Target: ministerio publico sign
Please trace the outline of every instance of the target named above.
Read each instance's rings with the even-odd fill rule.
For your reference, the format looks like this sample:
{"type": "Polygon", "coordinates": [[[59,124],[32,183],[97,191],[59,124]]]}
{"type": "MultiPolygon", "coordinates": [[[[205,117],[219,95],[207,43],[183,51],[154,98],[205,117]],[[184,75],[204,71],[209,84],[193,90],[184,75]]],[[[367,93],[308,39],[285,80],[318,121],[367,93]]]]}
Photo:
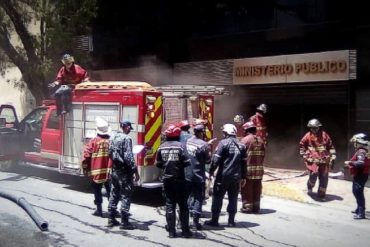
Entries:
{"type": "Polygon", "coordinates": [[[233,70],[233,84],[256,84],[279,83],[301,82],[320,81],[332,81],[356,79],[356,51],[352,50],[343,50],[339,51],[334,51],[315,53],[288,55],[239,59],[234,59],[233,70]]]}

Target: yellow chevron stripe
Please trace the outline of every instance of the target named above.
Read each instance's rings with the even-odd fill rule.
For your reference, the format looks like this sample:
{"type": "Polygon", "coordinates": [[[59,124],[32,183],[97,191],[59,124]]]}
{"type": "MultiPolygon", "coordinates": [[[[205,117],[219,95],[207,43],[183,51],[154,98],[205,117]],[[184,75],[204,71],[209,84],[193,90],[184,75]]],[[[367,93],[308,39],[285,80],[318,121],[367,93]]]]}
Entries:
{"type": "Polygon", "coordinates": [[[162,96],[161,96],[157,97],[157,98],[154,104],[155,108],[155,111],[157,111],[162,104],[162,96]]]}
{"type": "MultiPolygon", "coordinates": [[[[146,142],[150,141],[155,133],[158,129],[159,128],[160,128],[162,120],[162,114],[160,114],[154,123],[150,128],[146,135],[145,136],[145,142],[146,142]]],[[[150,126],[145,126],[148,127],[150,126]]]]}
{"type": "Polygon", "coordinates": [[[156,139],[153,145],[153,151],[156,152],[159,147],[161,143],[161,135],[159,135],[157,139],[157,141],[156,139]]]}

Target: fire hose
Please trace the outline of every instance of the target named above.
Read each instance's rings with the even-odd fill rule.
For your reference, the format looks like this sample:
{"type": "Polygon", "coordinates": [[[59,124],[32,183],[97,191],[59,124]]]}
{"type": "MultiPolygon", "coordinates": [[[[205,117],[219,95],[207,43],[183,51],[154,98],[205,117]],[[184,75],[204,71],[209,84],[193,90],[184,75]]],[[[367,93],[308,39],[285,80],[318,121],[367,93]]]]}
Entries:
{"type": "Polygon", "coordinates": [[[12,201],[18,205],[23,208],[36,224],[42,232],[48,230],[48,222],[43,219],[33,208],[23,197],[18,197],[8,193],[0,189],[0,197],[2,197],[4,198],[12,201]]]}

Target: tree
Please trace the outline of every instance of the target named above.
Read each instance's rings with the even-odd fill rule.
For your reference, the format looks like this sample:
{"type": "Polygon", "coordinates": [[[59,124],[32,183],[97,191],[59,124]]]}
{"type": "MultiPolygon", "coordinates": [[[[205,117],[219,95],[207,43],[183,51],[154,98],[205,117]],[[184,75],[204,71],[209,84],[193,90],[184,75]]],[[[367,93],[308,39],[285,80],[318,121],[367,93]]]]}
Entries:
{"type": "Polygon", "coordinates": [[[35,98],[38,105],[48,94],[47,84],[53,80],[60,64],[60,60],[61,54],[67,51],[74,51],[73,43],[74,37],[90,33],[89,23],[96,16],[97,10],[96,0],[0,0],[0,61],[8,61],[6,62],[0,62],[0,71],[4,71],[5,68],[14,65],[21,71],[22,76],[22,80],[35,98]],[[35,26],[39,28],[39,32],[33,33],[30,30],[30,26],[35,26]]]}

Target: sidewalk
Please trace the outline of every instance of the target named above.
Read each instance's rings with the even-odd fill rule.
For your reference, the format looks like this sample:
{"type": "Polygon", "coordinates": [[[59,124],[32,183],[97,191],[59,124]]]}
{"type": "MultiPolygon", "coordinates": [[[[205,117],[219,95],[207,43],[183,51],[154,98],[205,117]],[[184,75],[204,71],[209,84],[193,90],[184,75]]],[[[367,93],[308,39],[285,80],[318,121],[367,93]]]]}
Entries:
{"type": "MultiPolygon", "coordinates": [[[[306,184],[309,177],[302,171],[271,168],[265,167],[265,174],[263,178],[263,195],[277,197],[307,203],[320,205],[324,205],[328,207],[341,208],[350,211],[356,209],[356,202],[352,192],[352,182],[350,181],[339,179],[329,178],[329,181],[327,191],[326,201],[324,202],[317,201],[315,195],[311,197],[307,193],[307,188],[306,184]]],[[[367,213],[370,209],[370,188],[365,188],[365,196],[367,213]]],[[[313,191],[317,193],[318,184],[318,180],[313,191]]]]}

